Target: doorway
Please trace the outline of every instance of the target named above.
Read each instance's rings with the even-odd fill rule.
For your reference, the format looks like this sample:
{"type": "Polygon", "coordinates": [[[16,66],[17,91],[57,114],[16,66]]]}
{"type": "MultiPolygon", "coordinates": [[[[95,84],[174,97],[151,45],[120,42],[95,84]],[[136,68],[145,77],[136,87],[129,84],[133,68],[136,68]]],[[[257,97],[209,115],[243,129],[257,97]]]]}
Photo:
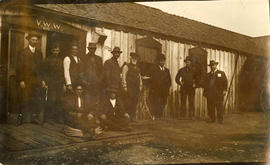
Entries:
{"type": "Polygon", "coordinates": [[[46,57],[49,57],[50,55],[50,51],[51,47],[55,44],[59,44],[60,48],[60,56],[63,58],[68,55],[70,47],[70,45],[74,39],[74,36],[67,34],[60,33],[54,32],[48,32],[47,35],[47,41],[46,52],[46,57]]]}
{"type": "MultiPolygon", "coordinates": [[[[8,43],[7,64],[7,102],[6,111],[8,112],[15,113],[19,113],[18,100],[18,83],[16,77],[17,60],[20,55],[21,51],[24,49],[28,42],[25,38],[25,37],[28,32],[24,30],[20,29],[9,29],[8,34],[8,43]]],[[[36,47],[41,48],[44,46],[42,42],[39,42],[38,46],[36,47]]],[[[44,33],[40,32],[36,32],[39,34],[43,37],[44,37],[44,33]]]]}

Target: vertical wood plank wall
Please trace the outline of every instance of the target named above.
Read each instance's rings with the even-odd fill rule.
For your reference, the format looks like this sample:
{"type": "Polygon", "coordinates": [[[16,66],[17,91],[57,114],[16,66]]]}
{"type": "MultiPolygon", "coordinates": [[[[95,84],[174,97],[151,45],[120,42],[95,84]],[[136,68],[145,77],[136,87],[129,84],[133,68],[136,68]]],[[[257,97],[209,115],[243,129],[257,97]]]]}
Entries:
{"type": "MultiPolygon", "coordinates": [[[[180,98],[179,91],[179,86],[175,82],[175,77],[177,73],[178,69],[184,66],[184,60],[188,54],[188,50],[194,46],[194,45],[157,38],[154,38],[162,44],[162,53],[166,55],[167,59],[166,64],[170,71],[172,79],[172,86],[170,90],[170,96],[168,99],[168,103],[165,111],[164,116],[168,118],[174,118],[179,111],[180,98]]],[[[218,69],[225,71],[229,84],[232,80],[232,86],[229,92],[228,101],[225,108],[225,114],[231,113],[238,112],[237,104],[239,99],[238,92],[238,82],[240,70],[246,59],[246,56],[239,55],[236,70],[234,71],[237,58],[238,54],[232,52],[220,50],[209,48],[203,48],[208,52],[207,58],[208,62],[213,59],[219,62],[218,69]],[[234,72],[235,72],[235,78],[232,77],[234,72]]],[[[135,52],[136,48],[135,41],[146,36],[144,36],[130,32],[119,31],[111,29],[100,28],[107,36],[104,45],[98,45],[97,55],[101,56],[103,58],[103,62],[111,57],[111,51],[115,46],[119,46],[123,52],[121,56],[119,62],[121,66],[125,62],[129,62],[130,57],[129,56],[129,52],[135,52]]],[[[203,90],[201,89],[196,89],[195,102],[195,115],[198,117],[203,118],[207,117],[207,110],[206,99],[202,96],[203,90]]],[[[75,23],[65,22],[73,26],[81,29],[87,31],[86,44],[92,40],[92,36],[95,27],[91,27],[75,23]]],[[[46,34],[43,35],[44,40],[41,41],[45,44],[45,38],[46,34]]],[[[6,14],[14,15],[14,13],[7,13],[6,14]]],[[[0,28],[1,26],[1,16],[0,18],[0,28]]],[[[1,10],[0,13],[4,13],[1,10]]],[[[209,72],[209,66],[208,69],[209,72]]]]}
{"type": "MultiPolygon", "coordinates": [[[[170,71],[172,79],[172,86],[170,90],[170,96],[168,99],[168,103],[164,112],[164,116],[168,118],[175,118],[179,111],[180,103],[179,86],[175,82],[175,77],[177,73],[178,69],[184,66],[184,60],[188,55],[188,50],[195,46],[193,45],[156,38],[155,39],[162,44],[162,52],[167,56],[166,65],[170,71]]],[[[234,78],[232,77],[234,72],[235,64],[237,58],[237,54],[231,52],[209,48],[205,48],[208,54],[207,58],[208,62],[213,59],[219,62],[218,69],[222,70],[225,72],[228,79],[228,87],[232,80],[232,86],[229,92],[228,101],[225,108],[225,114],[232,113],[239,111],[236,106],[238,100],[237,89],[238,75],[245,60],[245,56],[240,55],[238,60],[234,78]]],[[[123,52],[119,60],[120,66],[125,62],[129,62],[130,57],[129,56],[129,52],[135,52],[136,47],[135,43],[136,39],[147,37],[127,32],[119,31],[108,29],[103,28],[103,32],[108,36],[105,42],[101,51],[98,51],[100,56],[102,56],[104,60],[109,59],[111,55],[110,51],[116,46],[120,47],[123,52]]],[[[202,118],[207,118],[207,109],[206,100],[203,96],[203,91],[201,88],[197,88],[195,98],[195,116],[202,118]]],[[[209,66],[208,69],[209,72],[209,66]]]]}

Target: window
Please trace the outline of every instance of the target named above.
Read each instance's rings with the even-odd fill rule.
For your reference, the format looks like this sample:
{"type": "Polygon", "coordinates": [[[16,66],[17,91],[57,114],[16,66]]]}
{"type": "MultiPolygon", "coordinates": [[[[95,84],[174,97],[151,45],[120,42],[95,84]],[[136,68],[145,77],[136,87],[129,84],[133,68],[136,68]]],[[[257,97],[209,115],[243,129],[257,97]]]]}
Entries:
{"type": "Polygon", "coordinates": [[[189,56],[191,57],[192,61],[192,67],[194,68],[195,74],[195,82],[197,86],[202,86],[203,80],[204,75],[207,73],[207,52],[203,49],[200,47],[195,47],[190,49],[189,50],[189,56]]]}
{"type": "Polygon", "coordinates": [[[140,58],[140,63],[139,65],[141,70],[141,74],[144,76],[149,76],[151,68],[156,60],[156,58],[161,51],[161,44],[152,38],[148,37],[140,39],[139,38],[136,42],[136,52],[140,58]]]}

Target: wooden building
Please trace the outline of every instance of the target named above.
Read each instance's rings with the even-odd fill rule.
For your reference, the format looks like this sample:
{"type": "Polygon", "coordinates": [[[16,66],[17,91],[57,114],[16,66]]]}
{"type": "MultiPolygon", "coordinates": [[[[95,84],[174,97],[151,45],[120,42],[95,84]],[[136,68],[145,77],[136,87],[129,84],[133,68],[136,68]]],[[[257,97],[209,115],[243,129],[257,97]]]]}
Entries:
{"type": "MultiPolygon", "coordinates": [[[[116,46],[119,46],[123,52],[119,61],[121,66],[125,62],[129,62],[129,56],[130,52],[134,52],[138,53],[144,63],[152,63],[158,53],[161,52],[167,56],[166,65],[170,71],[172,78],[172,86],[170,90],[170,95],[164,116],[168,118],[172,118],[178,114],[180,101],[179,86],[175,83],[174,79],[179,68],[184,67],[184,59],[189,55],[201,60],[199,62],[201,68],[204,72],[209,71],[208,62],[213,59],[219,62],[218,69],[225,71],[229,82],[229,90],[226,99],[226,109],[225,113],[233,113],[239,111],[239,77],[242,67],[248,57],[258,57],[265,58],[267,52],[262,49],[259,49],[251,37],[243,35],[185,18],[165,13],[160,10],[133,3],[99,3],[95,4],[39,4],[34,5],[12,4],[1,5],[1,12],[0,22],[1,30],[1,50],[0,61],[6,70],[5,81],[6,96],[9,100],[6,104],[8,110],[17,109],[12,98],[16,96],[16,74],[15,70],[18,51],[24,47],[27,43],[25,36],[31,31],[36,31],[42,35],[40,45],[44,59],[46,58],[47,50],[52,41],[57,41],[61,42],[63,54],[68,51],[70,40],[75,38],[80,41],[82,53],[87,53],[86,44],[91,41],[98,42],[98,49],[96,53],[103,58],[103,62],[111,57],[110,51],[116,46]]],[[[202,95],[203,91],[202,88],[197,88],[195,100],[195,116],[202,118],[207,117],[206,100],[202,95]]],[[[6,111],[1,108],[2,113],[6,111]]]]}

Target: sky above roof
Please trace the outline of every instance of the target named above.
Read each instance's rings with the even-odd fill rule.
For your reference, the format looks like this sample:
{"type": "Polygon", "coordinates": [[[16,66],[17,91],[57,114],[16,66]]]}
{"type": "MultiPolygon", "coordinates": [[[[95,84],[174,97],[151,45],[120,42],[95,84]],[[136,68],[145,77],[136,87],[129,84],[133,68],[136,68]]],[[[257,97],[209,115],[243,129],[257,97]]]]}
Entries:
{"type": "Polygon", "coordinates": [[[269,5],[268,0],[220,0],[218,1],[173,1],[151,2],[137,2],[140,4],[146,5],[152,7],[157,8],[165,12],[195,20],[228,30],[235,32],[253,37],[263,36],[270,35],[270,26],[269,9],[269,5]]]}

